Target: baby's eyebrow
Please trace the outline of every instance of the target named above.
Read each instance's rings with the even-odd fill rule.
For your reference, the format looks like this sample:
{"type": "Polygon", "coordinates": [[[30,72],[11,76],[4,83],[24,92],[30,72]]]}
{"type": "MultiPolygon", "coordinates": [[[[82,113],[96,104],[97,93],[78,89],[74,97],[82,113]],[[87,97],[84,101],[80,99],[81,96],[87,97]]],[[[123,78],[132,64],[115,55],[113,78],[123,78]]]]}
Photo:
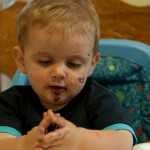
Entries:
{"type": "Polygon", "coordinates": [[[44,56],[47,55],[45,56],[50,55],[48,52],[37,52],[32,54],[34,55],[32,56],[36,56],[34,57],[44,55],[44,56]]]}

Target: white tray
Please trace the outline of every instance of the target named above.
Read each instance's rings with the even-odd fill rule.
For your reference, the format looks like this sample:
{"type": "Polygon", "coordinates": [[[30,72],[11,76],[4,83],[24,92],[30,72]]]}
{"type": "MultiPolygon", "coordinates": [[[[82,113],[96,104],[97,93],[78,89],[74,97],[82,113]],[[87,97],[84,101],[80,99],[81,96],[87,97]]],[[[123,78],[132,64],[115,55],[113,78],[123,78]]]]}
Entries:
{"type": "Polygon", "coordinates": [[[138,144],[133,147],[133,150],[150,150],[150,142],[146,143],[144,143],[138,144]]]}

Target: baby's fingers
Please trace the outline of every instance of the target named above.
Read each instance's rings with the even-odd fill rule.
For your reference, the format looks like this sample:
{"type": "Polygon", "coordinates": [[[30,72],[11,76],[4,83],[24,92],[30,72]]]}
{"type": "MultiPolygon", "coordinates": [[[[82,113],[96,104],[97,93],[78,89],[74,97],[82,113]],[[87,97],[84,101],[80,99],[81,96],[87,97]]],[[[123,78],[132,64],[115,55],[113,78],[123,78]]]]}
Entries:
{"type": "Polygon", "coordinates": [[[45,136],[45,140],[49,140],[54,141],[60,139],[61,139],[65,136],[67,132],[66,128],[61,128],[59,129],[58,129],[54,131],[49,133],[45,136]]]}
{"type": "Polygon", "coordinates": [[[47,134],[42,142],[42,147],[45,147],[43,148],[47,147],[52,146],[50,147],[61,145],[63,143],[63,139],[67,132],[65,128],[61,128],[61,129],[56,130],[47,134]]]}
{"type": "Polygon", "coordinates": [[[59,117],[60,117],[60,114],[58,113],[53,113],[53,112],[50,108],[47,112],[47,115],[51,116],[54,117],[52,116],[59,117]]]}
{"type": "Polygon", "coordinates": [[[40,122],[39,127],[45,130],[43,131],[46,133],[48,127],[50,126],[51,122],[51,118],[48,116],[46,117],[40,122]]]}
{"type": "Polygon", "coordinates": [[[67,126],[66,125],[66,120],[62,117],[57,117],[53,116],[52,118],[51,116],[51,120],[55,125],[56,123],[56,127],[59,128],[67,126]]]}

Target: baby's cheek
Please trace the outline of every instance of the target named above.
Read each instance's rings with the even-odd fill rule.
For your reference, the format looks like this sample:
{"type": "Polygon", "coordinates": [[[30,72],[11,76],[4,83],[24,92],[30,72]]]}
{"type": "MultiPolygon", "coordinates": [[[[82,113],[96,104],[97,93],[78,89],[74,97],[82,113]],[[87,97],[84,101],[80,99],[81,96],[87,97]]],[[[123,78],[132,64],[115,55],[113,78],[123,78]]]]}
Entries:
{"type": "Polygon", "coordinates": [[[77,79],[79,83],[83,84],[84,83],[86,78],[84,77],[78,77],[77,79]]]}
{"type": "Polygon", "coordinates": [[[82,73],[74,73],[70,79],[70,84],[71,82],[72,86],[74,85],[79,86],[83,86],[85,83],[87,79],[87,77],[81,74],[84,74],[82,73]]]}

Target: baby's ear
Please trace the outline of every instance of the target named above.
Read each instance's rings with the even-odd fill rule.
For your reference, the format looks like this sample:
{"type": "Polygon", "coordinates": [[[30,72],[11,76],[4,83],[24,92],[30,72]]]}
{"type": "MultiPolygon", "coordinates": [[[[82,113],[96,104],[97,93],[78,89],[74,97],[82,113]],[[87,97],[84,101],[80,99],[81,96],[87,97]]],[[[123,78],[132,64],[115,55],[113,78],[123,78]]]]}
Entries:
{"type": "Polygon", "coordinates": [[[96,53],[92,60],[91,67],[89,72],[89,76],[92,74],[96,66],[100,59],[100,53],[96,53]]]}
{"type": "Polygon", "coordinates": [[[24,63],[24,54],[22,50],[18,47],[14,47],[12,51],[12,54],[16,64],[18,68],[21,72],[26,73],[26,71],[24,63]]]}

